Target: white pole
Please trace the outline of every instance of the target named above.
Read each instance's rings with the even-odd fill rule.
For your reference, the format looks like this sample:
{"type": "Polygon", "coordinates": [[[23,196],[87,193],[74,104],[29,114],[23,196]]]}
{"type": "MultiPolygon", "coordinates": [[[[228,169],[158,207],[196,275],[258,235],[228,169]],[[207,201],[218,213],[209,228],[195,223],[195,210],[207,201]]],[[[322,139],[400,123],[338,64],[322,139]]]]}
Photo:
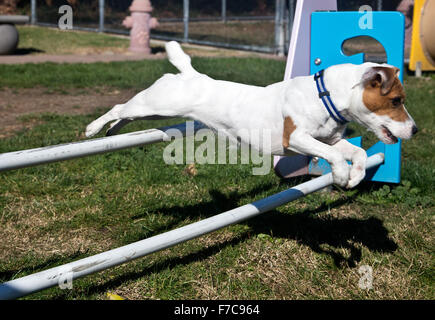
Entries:
{"type": "Polygon", "coordinates": [[[45,147],[18,151],[0,154],[0,171],[4,171],[37,165],[47,163],[72,159],[92,155],[114,151],[122,149],[164,141],[167,136],[166,131],[170,129],[177,129],[184,135],[192,135],[198,130],[206,127],[198,122],[186,122],[178,125],[123,134],[107,137],[45,147]]]}
{"type": "MultiPolygon", "coordinates": [[[[261,200],[225,212],[198,222],[121,247],[76,261],[4,283],[0,285],[0,299],[14,299],[54,286],[65,283],[65,279],[70,281],[96,272],[101,271],[164,249],[222,228],[253,217],[328,186],[333,183],[332,172],[261,200]]],[[[368,158],[367,163],[367,169],[383,163],[384,156],[381,152],[368,158]]]]}

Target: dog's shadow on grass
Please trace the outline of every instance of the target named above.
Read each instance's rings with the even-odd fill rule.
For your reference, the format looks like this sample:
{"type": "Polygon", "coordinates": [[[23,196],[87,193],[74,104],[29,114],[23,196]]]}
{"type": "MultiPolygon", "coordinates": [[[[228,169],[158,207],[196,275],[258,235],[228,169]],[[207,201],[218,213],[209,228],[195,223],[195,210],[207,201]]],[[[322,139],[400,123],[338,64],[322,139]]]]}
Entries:
{"type": "MultiPolygon", "coordinates": [[[[263,217],[247,222],[255,233],[270,233],[276,238],[282,238],[295,240],[300,244],[310,247],[315,252],[332,256],[335,266],[339,268],[356,267],[362,256],[362,246],[367,247],[370,251],[390,253],[395,251],[398,246],[388,235],[388,230],[383,226],[383,222],[377,218],[371,217],[363,220],[352,218],[320,218],[315,215],[314,211],[308,210],[303,212],[294,214],[285,214],[275,211],[268,213],[267,220],[263,217]],[[345,255],[342,251],[347,251],[350,253],[345,255]]],[[[324,206],[323,210],[328,210],[324,206]]]]}
{"type": "MultiPolygon", "coordinates": [[[[365,219],[360,219],[348,217],[340,218],[328,216],[318,217],[319,213],[351,203],[359,194],[371,191],[362,183],[357,193],[350,197],[337,200],[329,205],[323,204],[315,209],[307,209],[293,213],[283,213],[276,210],[270,211],[252,219],[242,222],[250,227],[249,236],[261,234],[271,234],[276,238],[281,238],[294,240],[301,244],[309,247],[315,252],[329,255],[333,258],[335,266],[340,268],[347,267],[355,267],[361,259],[363,246],[371,251],[388,253],[397,250],[397,244],[388,236],[388,230],[383,226],[383,221],[373,216],[365,219]],[[345,256],[342,252],[350,252],[345,256]]],[[[241,205],[240,200],[266,191],[272,187],[271,185],[263,185],[243,193],[234,192],[226,195],[216,190],[211,190],[210,194],[213,200],[189,206],[178,206],[157,209],[159,213],[173,217],[174,219],[170,226],[165,225],[166,230],[176,228],[179,223],[187,218],[197,218],[199,214],[204,218],[233,209],[241,205]]],[[[160,230],[156,233],[164,232],[160,230]]]]}
{"type": "MultiPolygon", "coordinates": [[[[138,279],[153,273],[203,260],[218,253],[227,247],[235,246],[249,238],[255,237],[259,234],[272,234],[274,238],[290,239],[308,247],[315,252],[328,255],[333,259],[334,263],[338,268],[355,267],[362,258],[362,245],[372,251],[391,253],[397,249],[397,244],[389,238],[387,230],[380,219],[372,217],[366,219],[325,217],[319,217],[317,214],[351,202],[358,194],[368,192],[362,187],[354,196],[338,200],[328,205],[324,204],[315,209],[311,209],[290,213],[284,213],[274,210],[244,222],[245,225],[249,226],[249,230],[237,235],[233,239],[204,248],[180,257],[172,257],[161,260],[139,271],[128,272],[97,285],[85,289],[87,294],[98,294],[119,286],[126,282],[138,279]],[[343,251],[350,252],[346,257],[343,251]]],[[[170,229],[188,217],[194,218],[211,216],[240,206],[240,200],[267,190],[274,186],[266,184],[255,188],[245,193],[234,192],[227,195],[215,190],[210,191],[212,200],[189,206],[178,206],[158,208],[157,212],[177,217],[170,225],[164,227],[170,229]]],[[[61,292],[54,298],[59,299],[65,298],[69,295],[81,294],[78,292],[61,292]]],[[[12,271],[0,273],[1,278],[8,278],[12,275],[12,271]]],[[[36,270],[45,266],[31,268],[36,270]]],[[[164,232],[155,229],[155,233],[164,232]]],[[[73,261],[75,257],[69,257],[73,261]]],[[[288,263],[298,263],[290,261],[288,263]]]]}
{"type": "MultiPolygon", "coordinates": [[[[173,257],[162,260],[138,272],[129,272],[86,290],[89,294],[104,292],[121,285],[126,281],[131,281],[170,268],[203,260],[218,253],[227,247],[234,246],[259,234],[272,232],[274,238],[292,239],[303,245],[307,246],[315,252],[331,256],[337,268],[355,267],[362,257],[361,245],[372,251],[389,253],[397,250],[397,244],[389,238],[387,230],[380,219],[372,217],[366,219],[346,218],[337,218],[333,217],[321,218],[317,214],[343,205],[352,201],[356,195],[352,197],[336,201],[328,206],[323,205],[313,210],[304,210],[289,215],[275,210],[244,222],[251,230],[236,235],[233,239],[207,247],[180,257],[173,257]],[[350,252],[349,256],[344,256],[341,249],[350,252]]],[[[198,212],[208,212],[207,216],[211,216],[224,211],[232,209],[240,205],[239,200],[273,186],[264,185],[253,189],[246,193],[233,193],[229,195],[223,194],[216,190],[211,191],[212,200],[194,205],[165,208],[159,208],[158,213],[178,216],[177,220],[181,221],[188,217],[198,217],[198,212]]]]}
{"type": "MultiPolygon", "coordinates": [[[[187,219],[196,220],[200,217],[204,219],[235,208],[241,205],[239,200],[246,198],[251,197],[271,189],[273,186],[270,184],[264,184],[255,187],[247,192],[242,192],[234,191],[228,194],[225,194],[215,189],[210,190],[209,194],[212,199],[209,201],[205,201],[191,205],[180,205],[168,207],[162,207],[151,211],[147,210],[146,212],[131,217],[132,220],[140,219],[150,214],[158,213],[172,218],[172,222],[153,230],[155,234],[171,230],[179,226],[179,224],[187,219]]],[[[138,240],[144,239],[139,233],[137,241],[138,240]]]]}

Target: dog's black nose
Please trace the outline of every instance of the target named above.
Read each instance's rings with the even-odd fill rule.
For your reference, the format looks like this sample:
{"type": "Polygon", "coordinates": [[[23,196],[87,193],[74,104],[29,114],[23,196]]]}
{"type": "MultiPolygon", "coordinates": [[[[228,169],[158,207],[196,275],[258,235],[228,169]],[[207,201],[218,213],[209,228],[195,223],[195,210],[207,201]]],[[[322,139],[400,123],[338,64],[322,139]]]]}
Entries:
{"type": "Polygon", "coordinates": [[[418,132],[418,128],[414,125],[412,128],[412,134],[414,135],[418,132]]]}

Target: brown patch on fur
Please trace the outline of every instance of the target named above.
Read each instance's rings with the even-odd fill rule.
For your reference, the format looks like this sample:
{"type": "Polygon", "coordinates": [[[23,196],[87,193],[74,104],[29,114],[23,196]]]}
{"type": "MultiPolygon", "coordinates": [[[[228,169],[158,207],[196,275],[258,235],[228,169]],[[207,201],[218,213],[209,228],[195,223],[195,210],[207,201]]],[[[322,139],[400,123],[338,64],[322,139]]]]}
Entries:
{"type": "Polygon", "coordinates": [[[289,146],[290,135],[296,130],[296,126],[295,126],[291,117],[288,116],[284,118],[283,138],[283,144],[284,148],[288,148],[289,146]]]}
{"type": "Polygon", "coordinates": [[[374,67],[377,69],[381,69],[388,78],[384,81],[381,76],[377,73],[374,74],[373,78],[366,81],[363,96],[363,101],[366,107],[371,111],[380,116],[386,115],[395,121],[403,122],[409,119],[409,117],[405,110],[403,103],[405,97],[405,93],[402,84],[396,75],[398,71],[398,68],[380,67],[374,67]],[[396,106],[392,103],[394,98],[400,98],[400,105],[396,106]]]}

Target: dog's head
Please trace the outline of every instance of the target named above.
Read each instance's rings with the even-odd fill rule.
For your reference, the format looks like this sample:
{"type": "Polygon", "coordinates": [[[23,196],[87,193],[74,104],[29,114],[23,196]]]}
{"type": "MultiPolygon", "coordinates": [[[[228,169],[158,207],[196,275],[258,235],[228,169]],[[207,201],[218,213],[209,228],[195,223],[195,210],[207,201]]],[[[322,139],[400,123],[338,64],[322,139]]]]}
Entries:
{"type": "Polygon", "coordinates": [[[400,71],[398,68],[388,65],[365,64],[365,65],[359,85],[362,91],[357,104],[357,109],[354,113],[355,120],[374,132],[381,141],[388,144],[396,143],[398,138],[409,139],[418,131],[414,121],[407,111],[404,104],[405,98],[405,94],[404,89],[398,77],[400,71]]]}

